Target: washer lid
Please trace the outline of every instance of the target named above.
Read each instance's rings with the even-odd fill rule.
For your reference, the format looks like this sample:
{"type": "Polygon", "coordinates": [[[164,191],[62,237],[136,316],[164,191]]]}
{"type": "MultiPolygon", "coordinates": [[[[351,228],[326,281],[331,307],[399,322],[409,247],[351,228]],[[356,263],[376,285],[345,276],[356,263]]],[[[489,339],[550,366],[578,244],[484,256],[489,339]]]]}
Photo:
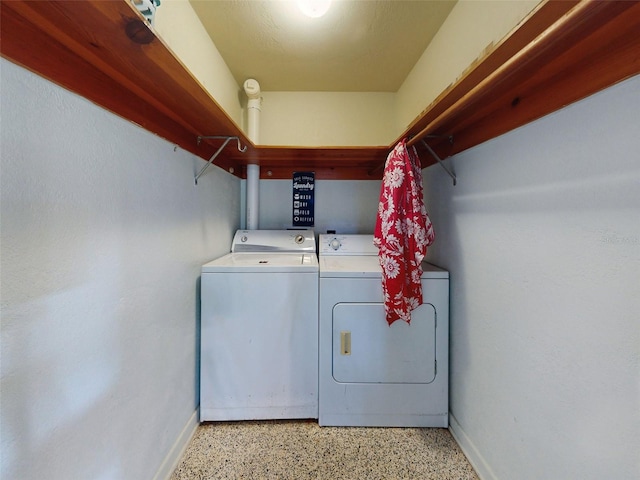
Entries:
{"type": "Polygon", "coordinates": [[[223,272],[242,273],[259,272],[257,273],[280,272],[318,272],[318,262],[315,254],[273,253],[255,252],[257,253],[231,253],[210,262],[202,266],[202,273],[212,273],[223,272]]]}
{"type": "MultiPolygon", "coordinates": [[[[321,255],[319,261],[320,277],[331,278],[345,277],[354,278],[381,277],[381,266],[380,268],[378,257],[370,255],[342,256],[341,255],[333,256],[321,255]]],[[[424,279],[438,278],[449,279],[449,272],[426,262],[422,262],[423,275],[420,277],[424,279]]]]}

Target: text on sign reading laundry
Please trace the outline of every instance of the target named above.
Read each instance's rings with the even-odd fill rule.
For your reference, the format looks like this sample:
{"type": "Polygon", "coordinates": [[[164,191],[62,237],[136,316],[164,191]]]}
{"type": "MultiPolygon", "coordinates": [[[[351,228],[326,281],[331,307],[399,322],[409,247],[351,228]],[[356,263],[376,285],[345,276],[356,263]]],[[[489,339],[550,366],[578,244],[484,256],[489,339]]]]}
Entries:
{"type": "Polygon", "coordinates": [[[314,225],[314,198],[315,176],[314,172],[294,172],[293,175],[292,218],[292,226],[300,226],[309,227],[314,225]]]}

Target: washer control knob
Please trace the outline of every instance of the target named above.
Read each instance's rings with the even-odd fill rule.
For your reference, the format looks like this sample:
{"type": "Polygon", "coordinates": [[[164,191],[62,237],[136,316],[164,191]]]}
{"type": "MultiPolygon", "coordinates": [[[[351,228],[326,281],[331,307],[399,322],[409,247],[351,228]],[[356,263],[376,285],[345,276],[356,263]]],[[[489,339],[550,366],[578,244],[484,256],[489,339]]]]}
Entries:
{"type": "Polygon", "coordinates": [[[304,243],[305,239],[304,235],[296,235],[294,239],[294,240],[296,244],[300,244],[304,243]]]}
{"type": "Polygon", "coordinates": [[[245,235],[244,234],[241,238],[241,242],[246,242],[248,239],[249,238],[245,235]]]}
{"type": "Polygon", "coordinates": [[[341,243],[337,238],[333,238],[330,242],[329,246],[335,250],[337,250],[340,248],[341,244],[341,243]]]}

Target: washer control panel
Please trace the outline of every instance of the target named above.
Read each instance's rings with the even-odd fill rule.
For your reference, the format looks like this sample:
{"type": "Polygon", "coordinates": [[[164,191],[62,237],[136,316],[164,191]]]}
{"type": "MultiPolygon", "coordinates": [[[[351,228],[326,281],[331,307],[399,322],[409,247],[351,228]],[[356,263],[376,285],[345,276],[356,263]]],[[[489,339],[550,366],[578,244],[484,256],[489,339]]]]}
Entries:
{"type": "Polygon", "coordinates": [[[276,253],[281,252],[285,253],[290,252],[301,252],[316,253],[316,247],[315,235],[312,229],[297,230],[238,230],[233,238],[231,252],[272,252],[276,253]]]}

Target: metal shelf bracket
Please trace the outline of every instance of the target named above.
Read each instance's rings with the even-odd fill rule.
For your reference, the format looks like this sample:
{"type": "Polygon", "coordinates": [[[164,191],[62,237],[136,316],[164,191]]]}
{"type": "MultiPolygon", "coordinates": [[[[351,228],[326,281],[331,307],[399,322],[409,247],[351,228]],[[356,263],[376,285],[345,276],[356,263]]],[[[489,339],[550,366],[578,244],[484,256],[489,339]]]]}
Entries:
{"type": "Polygon", "coordinates": [[[237,150],[243,153],[247,150],[247,146],[242,147],[241,143],[240,138],[236,136],[197,136],[197,145],[199,145],[203,139],[222,139],[226,140],[223,143],[208,161],[207,163],[200,171],[195,177],[195,184],[197,187],[198,181],[200,177],[212,163],[215,159],[222,151],[230,141],[235,140],[237,141],[237,150]]]}
{"type": "MultiPolygon", "coordinates": [[[[453,181],[453,185],[456,186],[457,182],[457,178],[455,172],[447,167],[444,162],[427,143],[424,138],[443,138],[439,135],[428,135],[420,140],[432,156],[438,163],[447,173],[451,177],[453,181]]],[[[453,145],[453,136],[448,136],[449,142],[453,145]]]]}

